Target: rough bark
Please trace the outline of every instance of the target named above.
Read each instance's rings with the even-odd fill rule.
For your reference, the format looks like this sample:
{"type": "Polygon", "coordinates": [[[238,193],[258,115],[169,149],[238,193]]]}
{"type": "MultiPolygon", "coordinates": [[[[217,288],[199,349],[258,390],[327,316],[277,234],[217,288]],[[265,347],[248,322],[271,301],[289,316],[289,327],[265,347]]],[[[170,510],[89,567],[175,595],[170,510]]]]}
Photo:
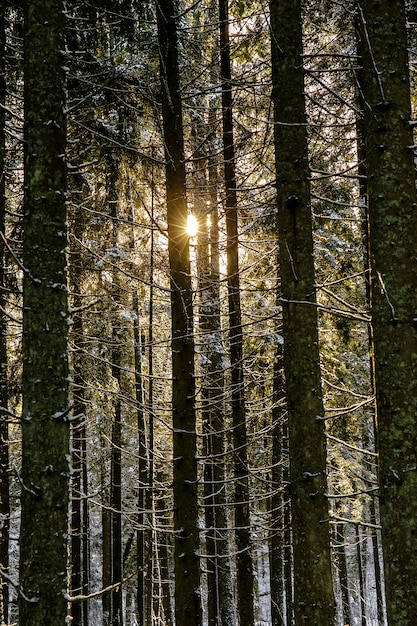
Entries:
{"type": "MultiPolygon", "coordinates": [[[[1,237],[0,242],[0,568],[7,573],[9,565],[9,530],[10,526],[9,451],[8,413],[9,391],[7,366],[8,362],[7,337],[7,318],[5,313],[6,307],[5,289],[6,271],[6,247],[4,241],[6,234],[6,143],[5,127],[6,119],[4,106],[6,102],[6,63],[5,59],[6,49],[6,4],[3,0],[0,4],[0,233],[1,237]]],[[[3,580],[0,589],[0,624],[8,624],[9,591],[7,581],[3,580]]]]}
{"type": "Polygon", "coordinates": [[[67,614],[66,600],[69,470],[69,416],[67,339],[68,321],[66,262],[66,167],[65,78],[62,52],[64,48],[64,4],[59,0],[32,0],[24,2],[24,61],[25,151],[23,267],[23,343],[22,350],[23,374],[21,502],[19,623],[23,626],[63,625],[67,614]]]}
{"type": "Polygon", "coordinates": [[[417,372],[417,332],[415,298],[417,290],[417,259],[415,253],[415,234],[417,230],[417,200],[416,196],[412,130],[410,126],[410,96],[404,2],[400,0],[362,0],[357,4],[363,65],[364,133],[366,155],[369,222],[369,241],[371,272],[371,310],[373,337],[377,422],[377,444],[379,455],[379,490],[388,620],[392,626],[403,626],[415,623],[417,616],[416,604],[410,600],[417,575],[417,559],[415,549],[415,536],[417,532],[417,520],[414,513],[417,499],[417,372]]]}
{"type": "Polygon", "coordinates": [[[189,252],[189,240],[186,232],[187,214],[183,133],[176,20],[176,10],[172,0],[164,0],[156,4],[162,99],[162,110],[166,165],[166,187],[168,234],[168,250],[170,269],[172,341],[172,372],[173,380],[172,399],[173,421],[173,487],[174,497],[175,567],[176,626],[198,626],[201,622],[201,604],[199,590],[199,547],[197,487],[196,436],[194,351],[192,293],[189,252]]]}
{"type": "Polygon", "coordinates": [[[281,301],[283,309],[284,365],[288,417],[291,505],[294,565],[294,609],[296,626],[307,623],[313,626],[332,626],[334,622],[334,602],[332,586],[326,474],[326,456],[318,340],[309,179],[309,171],[303,73],[301,1],[271,0],[270,4],[277,196],[277,215],[281,284],[281,301]]]}

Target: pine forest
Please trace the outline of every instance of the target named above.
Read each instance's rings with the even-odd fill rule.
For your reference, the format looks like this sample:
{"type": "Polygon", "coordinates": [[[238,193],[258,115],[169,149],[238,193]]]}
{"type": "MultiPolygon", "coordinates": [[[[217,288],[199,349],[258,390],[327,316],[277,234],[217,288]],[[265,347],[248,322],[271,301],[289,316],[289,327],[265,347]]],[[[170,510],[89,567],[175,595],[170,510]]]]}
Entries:
{"type": "Polygon", "coordinates": [[[0,0],[0,626],[417,626],[417,140],[417,1],[403,0],[0,0]]]}

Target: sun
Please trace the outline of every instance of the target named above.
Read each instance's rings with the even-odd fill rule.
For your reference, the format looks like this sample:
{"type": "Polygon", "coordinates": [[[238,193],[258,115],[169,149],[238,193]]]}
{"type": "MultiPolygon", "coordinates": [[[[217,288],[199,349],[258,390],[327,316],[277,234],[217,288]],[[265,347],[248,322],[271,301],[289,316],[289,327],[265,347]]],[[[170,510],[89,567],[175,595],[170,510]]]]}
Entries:
{"type": "Polygon", "coordinates": [[[189,214],[187,218],[187,223],[186,230],[189,237],[195,237],[198,231],[198,222],[197,218],[193,215],[189,214]]]}

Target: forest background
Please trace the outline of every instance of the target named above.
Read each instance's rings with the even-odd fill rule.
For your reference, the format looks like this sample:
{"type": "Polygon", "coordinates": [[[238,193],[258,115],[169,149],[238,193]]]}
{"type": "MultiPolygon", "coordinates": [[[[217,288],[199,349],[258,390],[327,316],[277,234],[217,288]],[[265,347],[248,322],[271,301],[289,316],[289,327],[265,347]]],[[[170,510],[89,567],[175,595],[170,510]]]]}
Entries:
{"type": "Polygon", "coordinates": [[[197,2],[114,0],[32,0],[19,3],[1,1],[0,18],[0,258],[0,504],[1,624],[50,625],[293,626],[415,626],[417,461],[416,196],[413,127],[416,7],[400,0],[316,1],[201,0],[197,2]]]}

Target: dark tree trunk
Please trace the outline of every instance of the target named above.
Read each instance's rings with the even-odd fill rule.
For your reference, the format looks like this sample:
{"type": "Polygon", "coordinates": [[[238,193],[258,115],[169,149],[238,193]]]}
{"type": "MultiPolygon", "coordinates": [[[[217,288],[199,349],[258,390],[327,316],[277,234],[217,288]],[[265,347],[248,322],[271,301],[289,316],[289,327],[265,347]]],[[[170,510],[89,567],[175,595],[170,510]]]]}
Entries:
{"type": "Polygon", "coordinates": [[[363,548],[361,535],[358,523],[355,530],[356,555],[358,578],[357,577],[358,593],[358,603],[360,607],[361,619],[361,626],[366,626],[366,622],[365,591],[365,582],[363,562],[363,548]]]}
{"type": "MultiPolygon", "coordinates": [[[[78,244],[74,243],[70,251],[70,259],[69,272],[70,290],[73,295],[72,307],[74,312],[71,330],[74,344],[72,372],[73,384],[73,412],[76,417],[72,429],[72,469],[71,492],[71,576],[70,587],[72,596],[83,595],[88,595],[89,582],[88,521],[88,498],[86,446],[86,406],[84,385],[85,381],[84,376],[85,372],[84,353],[83,300],[80,290],[83,275],[82,258],[78,244]]],[[[71,616],[73,626],[88,626],[88,599],[71,603],[71,616]]],[[[81,211],[78,207],[72,217],[72,230],[76,241],[81,240],[84,228],[81,211]]]]}
{"type": "MultiPolygon", "coordinates": [[[[203,212],[199,220],[197,252],[200,301],[199,315],[202,349],[207,364],[204,369],[202,386],[202,414],[205,449],[204,484],[206,535],[208,597],[208,626],[220,624],[232,624],[235,620],[232,573],[231,569],[226,490],[225,407],[225,386],[223,360],[224,359],[220,310],[220,265],[217,196],[216,190],[218,184],[217,169],[213,161],[209,166],[209,180],[202,183],[206,191],[209,183],[210,194],[209,211],[203,212]]],[[[197,206],[204,206],[205,199],[200,199],[197,206]]]]}
{"type": "Polygon", "coordinates": [[[139,323],[139,311],[138,296],[135,291],[133,295],[132,308],[135,316],[133,324],[134,328],[135,356],[135,393],[137,405],[138,451],[139,460],[138,473],[139,480],[138,491],[138,512],[137,549],[138,583],[137,588],[137,617],[139,626],[144,626],[145,622],[144,618],[145,600],[146,549],[145,540],[145,524],[146,520],[145,503],[145,489],[147,488],[148,472],[148,459],[146,445],[146,436],[144,406],[142,371],[142,354],[141,335],[139,323]]]}
{"type": "Polygon", "coordinates": [[[338,568],[340,591],[341,613],[342,623],[347,625],[350,621],[350,613],[349,590],[347,567],[347,558],[345,546],[345,540],[344,525],[337,523],[335,526],[335,543],[336,563],[338,568]]]}
{"type": "MultiPolygon", "coordinates": [[[[293,558],[291,522],[291,506],[288,489],[284,491],[283,513],[284,519],[284,581],[285,599],[286,603],[284,608],[286,613],[287,625],[293,625],[294,621],[294,611],[293,607],[294,585],[293,558]]],[[[284,467],[284,484],[289,484],[289,468],[287,463],[284,467]]],[[[283,437],[286,447],[285,449],[288,451],[288,427],[285,423],[283,437]]]]}
{"type": "Polygon", "coordinates": [[[147,452],[148,463],[146,480],[147,484],[145,499],[146,518],[145,523],[146,527],[144,540],[145,546],[146,569],[145,574],[146,579],[144,592],[146,601],[144,607],[145,620],[151,623],[152,619],[153,599],[154,565],[157,558],[153,529],[155,524],[154,505],[154,388],[154,291],[155,249],[154,224],[154,199],[155,195],[154,184],[154,166],[152,163],[151,234],[150,257],[149,297],[148,356],[148,372],[149,376],[147,408],[148,416],[148,429],[147,452]]]}
{"type": "MultiPolygon", "coordinates": [[[[81,439],[82,435],[81,424],[72,428],[72,464],[73,474],[71,484],[71,591],[71,595],[75,596],[83,594],[82,575],[83,568],[82,557],[82,507],[81,503],[82,485],[82,464],[81,457],[82,443],[81,439]]],[[[74,601],[71,605],[71,616],[73,626],[82,626],[82,605],[80,601],[74,601]]],[[[78,406],[74,402],[74,410],[78,406]]]]}
{"type": "MultiPolygon", "coordinates": [[[[134,353],[135,388],[135,399],[137,406],[138,456],[138,527],[136,535],[137,547],[137,567],[138,575],[136,599],[137,604],[136,617],[139,626],[144,626],[148,623],[145,614],[146,582],[146,563],[147,555],[145,526],[147,521],[146,504],[147,491],[151,491],[151,487],[148,483],[148,458],[144,401],[144,388],[142,358],[144,351],[142,343],[143,341],[140,324],[140,312],[138,291],[134,288],[132,295],[134,353]]],[[[130,248],[134,255],[136,247],[135,226],[135,214],[132,202],[132,209],[130,218],[132,223],[130,248]]],[[[151,267],[153,263],[153,235],[151,247],[151,267]]],[[[152,287],[153,279],[151,271],[150,288],[152,298],[152,287]]],[[[129,200],[132,201],[129,179],[129,200]]],[[[152,371],[149,367],[149,379],[152,379],[152,371]]]]}
{"type": "MultiPolygon", "coordinates": [[[[0,393],[0,547],[0,566],[3,572],[8,573],[9,561],[10,496],[9,489],[9,450],[8,413],[9,391],[7,365],[8,361],[7,340],[7,333],[6,300],[5,296],[6,290],[6,248],[4,243],[6,234],[6,142],[5,127],[6,119],[5,115],[6,93],[6,63],[5,59],[6,49],[6,13],[7,3],[1,0],[0,7],[0,238],[0,393]]],[[[0,624],[8,624],[9,591],[7,581],[3,580],[0,589],[0,624]]]]}
{"type": "Polygon", "coordinates": [[[229,333],[231,372],[231,400],[233,427],[235,496],[234,519],[237,554],[236,558],[238,599],[238,613],[240,626],[254,623],[254,581],[250,530],[251,526],[250,518],[247,449],[247,436],[244,388],[243,355],[243,338],[241,316],[238,226],[238,208],[236,186],[235,153],[233,125],[231,66],[229,32],[228,0],[219,0],[220,52],[220,66],[222,89],[222,113],[224,170],[225,192],[227,277],[229,318],[229,333]]]}
{"type": "MultiPolygon", "coordinates": [[[[121,477],[121,436],[122,432],[121,413],[121,403],[118,399],[116,404],[112,429],[111,479],[111,492],[110,496],[111,514],[112,580],[112,584],[117,586],[113,587],[112,596],[112,626],[123,626],[122,597],[123,559],[122,536],[122,500],[121,477]]],[[[114,363],[114,368],[118,366],[114,363]]]]}
{"type": "Polygon", "coordinates": [[[307,623],[319,626],[333,626],[335,614],[331,570],[326,471],[326,455],[318,339],[309,179],[310,174],[308,156],[302,51],[301,1],[275,0],[270,2],[275,143],[277,186],[277,214],[283,315],[284,363],[288,417],[291,505],[294,565],[294,609],[296,626],[307,623]]]}
{"type": "MultiPolygon", "coordinates": [[[[357,79],[356,88],[356,99],[359,112],[355,117],[356,126],[358,171],[359,179],[359,193],[360,203],[363,208],[363,252],[364,258],[366,302],[369,309],[371,304],[370,280],[371,274],[369,239],[369,220],[365,139],[365,129],[364,110],[365,106],[362,89],[363,81],[363,69],[361,66],[356,72],[357,79]]],[[[377,617],[379,626],[384,623],[383,590],[382,570],[380,560],[380,533],[377,529],[377,512],[379,508],[378,495],[372,494],[370,501],[370,521],[372,525],[371,535],[375,578],[377,605],[377,617]]],[[[375,374],[372,325],[368,329],[370,349],[369,353],[371,389],[375,395],[375,374]]],[[[370,431],[370,437],[367,445],[369,450],[374,449],[377,434],[376,415],[376,409],[374,406],[373,421],[373,427],[370,431]]],[[[354,16],[355,22],[355,31],[358,55],[361,56],[360,20],[358,13],[354,16]]]]}
{"type": "Polygon", "coordinates": [[[403,626],[416,622],[417,611],[414,602],[410,602],[417,577],[417,561],[414,538],[417,532],[417,520],[414,513],[417,499],[417,426],[417,336],[415,306],[415,295],[417,291],[417,259],[415,253],[415,234],[417,230],[417,202],[413,150],[413,134],[410,125],[410,94],[405,21],[405,8],[403,0],[381,1],[362,0],[357,3],[363,65],[364,131],[369,209],[369,242],[371,273],[371,311],[373,335],[379,466],[380,509],[385,569],[386,597],[388,620],[391,626],[403,626]]]}
{"type": "Polygon", "coordinates": [[[371,498],[370,503],[370,521],[374,528],[372,532],[372,547],[376,589],[377,615],[377,622],[378,626],[382,626],[385,624],[384,601],[384,596],[383,573],[381,565],[380,548],[380,530],[377,530],[379,524],[379,520],[377,516],[375,501],[375,498],[371,498]]]}
{"type": "Polygon", "coordinates": [[[273,397],[272,422],[273,426],[272,459],[272,484],[273,494],[271,498],[271,522],[270,553],[269,557],[270,563],[271,608],[272,626],[285,626],[285,588],[286,582],[284,578],[284,517],[285,497],[284,474],[287,461],[287,453],[285,449],[284,432],[284,418],[283,401],[285,397],[285,389],[283,376],[282,347],[279,343],[276,350],[274,366],[273,397]]]}
{"type": "Polygon", "coordinates": [[[173,382],[172,399],[173,421],[173,490],[174,494],[175,576],[176,626],[200,626],[202,617],[199,584],[200,579],[197,486],[196,434],[194,360],[193,314],[188,236],[186,232],[187,212],[182,116],[175,4],[170,0],[163,0],[156,4],[162,97],[162,111],[165,148],[168,239],[171,291],[172,353],[172,370],[173,382]]]}
{"type": "MultiPolygon", "coordinates": [[[[102,586],[105,589],[111,586],[112,578],[111,555],[111,542],[110,503],[108,483],[108,474],[105,461],[102,458],[101,469],[101,474],[102,496],[101,500],[102,542],[102,586]]],[[[111,622],[111,593],[108,591],[102,595],[103,626],[110,626],[111,622]]],[[[104,439],[101,440],[102,454],[104,455],[106,447],[104,443],[104,439]]]]}
{"type": "MultiPolygon", "coordinates": [[[[155,558],[159,575],[159,596],[158,598],[159,612],[163,626],[173,626],[174,622],[174,616],[172,610],[172,597],[170,579],[169,553],[172,552],[172,541],[170,532],[163,529],[170,528],[170,520],[166,512],[170,507],[169,503],[162,489],[159,494],[156,490],[155,499],[156,514],[158,514],[157,523],[159,528],[156,534],[157,538],[155,542],[155,558]]],[[[162,471],[157,477],[157,482],[160,486],[166,484],[167,477],[162,471]]]]}
{"type": "Polygon", "coordinates": [[[22,350],[23,374],[21,502],[19,623],[23,626],[60,625],[66,623],[67,603],[64,591],[67,587],[67,553],[69,482],[69,422],[70,410],[68,388],[69,373],[67,351],[68,315],[66,264],[66,143],[64,51],[65,7],[61,0],[32,0],[24,2],[24,64],[25,148],[23,277],[23,343],[22,350]]]}
{"type": "MultiPolygon", "coordinates": [[[[113,278],[113,304],[115,309],[113,314],[112,329],[112,351],[111,358],[112,376],[117,383],[118,394],[115,401],[111,438],[110,475],[111,473],[110,492],[111,573],[112,590],[111,613],[111,626],[123,626],[122,580],[123,576],[122,517],[122,405],[121,401],[122,381],[122,345],[124,330],[121,326],[118,310],[121,298],[119,280],[115,270],[113,278]]],[[[108,199],[113,225],[113,244],[117,249],[118,241],[118,230],[119,226],[117,182],[119,167],[118,159],[114,159],[112,155],[108,153],[108,179],[107,183],[108,199]]]]}

